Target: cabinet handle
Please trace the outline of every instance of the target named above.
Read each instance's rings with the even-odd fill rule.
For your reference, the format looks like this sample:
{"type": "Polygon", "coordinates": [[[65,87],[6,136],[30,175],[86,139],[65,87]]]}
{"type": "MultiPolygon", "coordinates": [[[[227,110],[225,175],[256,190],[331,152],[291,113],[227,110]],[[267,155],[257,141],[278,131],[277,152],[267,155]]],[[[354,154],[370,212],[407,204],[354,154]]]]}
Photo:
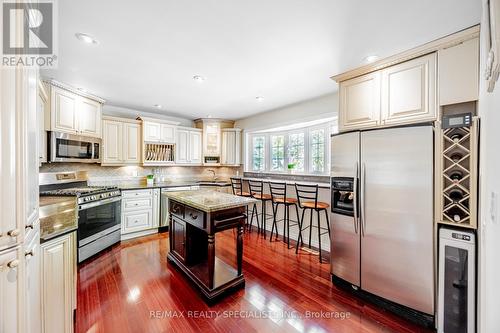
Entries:
{"type": "Polygon", "coordinates": [[[20,230],[18,229],[14,229],[10,231],[6,234],[11,237],[16,237],[20,234],[20,230]]]}
{"type": "Polygon", "coordinates": [[[10,268],[16,268],[19,264],[19,260],[16,259],[11,261],[6,265],[10,268]]]}
{"type": "Polygon", "coordinates": [[[138,206],[140,204],[136,203],[135,202],[135,206],[138,206]]]}
{"type": "Polygon", "coordinates": [[[34,249],[33,249],[30,251],[25,253],[25,256],[27,259],[34,256],[35,254],[34,249]]]}
{"type": "Polygon", "coordinates": [[[190,212],[190,217],[194,220],[196,220],[198,217],[198,215],[194,215],[191,213],[190,212]]]}
{"type": "Polygon", "coordinates": [[[33,231],[34,227],[31,223],[30,225],[26,225],[25,228],[26,229],[32,229],[33,231]]]}

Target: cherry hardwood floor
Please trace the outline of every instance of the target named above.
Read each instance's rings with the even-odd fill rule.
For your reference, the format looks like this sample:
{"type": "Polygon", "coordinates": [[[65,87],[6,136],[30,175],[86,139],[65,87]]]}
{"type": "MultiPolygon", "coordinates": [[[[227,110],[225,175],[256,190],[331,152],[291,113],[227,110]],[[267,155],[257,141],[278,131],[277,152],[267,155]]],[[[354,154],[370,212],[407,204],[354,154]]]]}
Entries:
{"type": "MultiPolygon", "coordinates": [[[[320,264],[316,255],[303,251],[297,255],[281,241],[270,242],[253,232],[244,234],[244,255],[243,270],[246,281],[245,289],[239,290],[210,307],[201,298],[182,273],[167,261],[168,233],[163,233],[123,242],[88,260],[78,267],[78,295],[75,328],[75,332],[132,332],[305,332],[310,333],[333,332],[430,332],[363,301],[337,288],[331,283],[328,264],[320,264]],[[311,318],[312,313],[320,318],[311,318]]],[[[231,230],[219,234],[216,239],[217,255],[227,261],[234,257],[235,246],[235,236],[231,230]]]]}

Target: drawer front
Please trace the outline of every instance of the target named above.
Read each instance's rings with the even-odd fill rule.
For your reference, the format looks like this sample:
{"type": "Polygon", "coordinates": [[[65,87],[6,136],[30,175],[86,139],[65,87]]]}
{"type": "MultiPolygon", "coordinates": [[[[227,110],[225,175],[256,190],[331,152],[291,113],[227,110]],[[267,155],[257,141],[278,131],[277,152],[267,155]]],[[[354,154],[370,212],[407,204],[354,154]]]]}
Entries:
{"type": "Polygon", "coordinates": [[[125,211],[135,210],[142,209],[152,208],[153,204],[152,198],[142,198],[138,199],[134,199],[136,200],[128,199],[122,201],[122,206],[125,211]]]}
{"type": "Polygon", "coordinates": [[[145,211],[141,211],[132,213],[128,213],[124,215],[124,220],[122,221],[123,225],[123,233],[132,232],[152,228],[152,210],[145,211]]]}
{"type": "Polygon", "coordinates": [[[170,206],[169,210],[171,214],[178,217],[183,219],[184,217],[185,206],[179,203],[172,200],[169,200],[169,204],[170,206]]]}
{"type": "Polygon", "coordinates": [[[153,190],[151,189],[146,189],[144,190],[130,190],[122,191],[122,197],[125,198],[136,198],[152,196],[153,190]]]}
{"type": "Polygon", "coordinates": [[[185,221],[189,223],[200,228],[205,228],[205,223],[204,214],[203,212],[190,207],[185,206],[185,221]]]}

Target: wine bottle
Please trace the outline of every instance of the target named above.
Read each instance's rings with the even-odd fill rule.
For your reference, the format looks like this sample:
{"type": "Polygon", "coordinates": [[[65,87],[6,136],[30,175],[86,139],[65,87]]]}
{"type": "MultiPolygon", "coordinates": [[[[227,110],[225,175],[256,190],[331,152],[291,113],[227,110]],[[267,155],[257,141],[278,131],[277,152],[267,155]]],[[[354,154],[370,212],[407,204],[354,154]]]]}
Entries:
{"type": "Polygon", "coordinates": [[[458,183],[463,177],[463,173],[461,171],[457,170],[455,171],[453,171],[449,177],[454,183],[458,183]]]}
{"type": "Polygon", "coordinates": [[[465,213],[461,210],[458,208],[454,207],[449,210],[448,210],[446,214],[454,220],[452,221],[459,222],[465,217],[465,213]]]}
{"type": "Polygon", "coordinates": [[[462,139],[463,135],[460,133],[454,133],[451,135],[451,139],[456,143],[457,143],[462,139]]]}
{"type": "Polygon", "coordinates": [[[452,154],[450,158],[451,158],[451,159],[454,163],[458,163],[462,158],[463,157],[462,154],[458,153],[453,153],[455,154],[452,154]]]}
{"type": "Polygon", "coordinates": [[[458,188],[453,188],[449,193],[449,197],[455,202],[457,202],[461,200],[464,196],[464,194],[462,190],[458,188]]]}

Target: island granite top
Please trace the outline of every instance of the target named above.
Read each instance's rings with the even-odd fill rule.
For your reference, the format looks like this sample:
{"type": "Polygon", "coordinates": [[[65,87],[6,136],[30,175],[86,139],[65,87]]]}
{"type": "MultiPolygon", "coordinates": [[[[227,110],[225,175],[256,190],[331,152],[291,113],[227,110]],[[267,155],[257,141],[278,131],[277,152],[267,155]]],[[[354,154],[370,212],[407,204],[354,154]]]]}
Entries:
{"type": "Polygon", "coordinates": [[[195,191],[176,191],[164,193],[168,198],[191,207],[199,209],[206,212],[212,212],[249,205],[258,201],[256,199],[238,196],[221,192],[206,190],[199,190],[195,191]]]}

